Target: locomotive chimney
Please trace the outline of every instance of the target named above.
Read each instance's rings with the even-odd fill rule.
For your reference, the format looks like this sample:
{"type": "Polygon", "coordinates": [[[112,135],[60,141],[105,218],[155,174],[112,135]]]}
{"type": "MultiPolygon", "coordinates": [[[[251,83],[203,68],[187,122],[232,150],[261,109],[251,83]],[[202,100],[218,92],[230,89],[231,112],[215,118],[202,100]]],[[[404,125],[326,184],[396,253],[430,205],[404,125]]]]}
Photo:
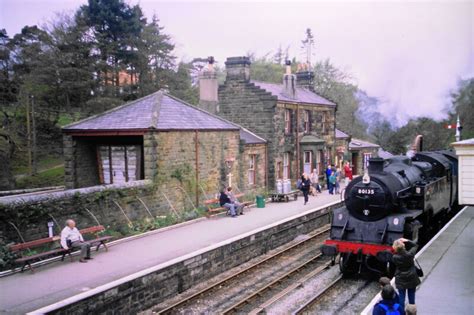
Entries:
{"type": "Polygon", "coordinates": [[[383,172],[384,160],[383,158],[370,158],[368,167],[369,173],[378,173],[383,172]]]}

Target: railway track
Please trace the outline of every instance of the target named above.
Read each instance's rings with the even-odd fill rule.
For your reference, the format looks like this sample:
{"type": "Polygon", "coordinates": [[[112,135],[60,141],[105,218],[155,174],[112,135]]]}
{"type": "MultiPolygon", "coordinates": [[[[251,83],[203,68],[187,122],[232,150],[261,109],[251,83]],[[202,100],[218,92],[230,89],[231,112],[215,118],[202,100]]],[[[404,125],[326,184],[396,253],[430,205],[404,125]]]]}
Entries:
{"type": "MultiPolygon", "coordinates": [[[[257,275],[259,270],[268,268],[274,264],[279,260],[284,260],[297,254],[304,247],[314,247],[315,243],[319,243],[318,239],[324,238],[330,229],[329,224],[317,230],[307,238],[299,241],[286,248],[280,250],[263,259],[248,266],[212,284],[161,309],[154,309],[153,314],[174,314],[197,301],[206,297],[223,291],[234,283],[238,283],[240,278],[242,279],[253,274],[257,275]]],[[[306,260],[269,283],[260,288],[254,293],[246,295],[223,312],[218,313],[233,313],[238,311],[245,305],[247,305],[256,300],[255,298],[269,292],[274,288],[279,287],[283,282],[296,276],[304,271],[316,266],[320,262],[321,255],[317,254],[306,260]]],[[[326,268],[328,264],[323,264],[309,274],[314,274],[320,272],[326,268]]],[[[261,305],[257,305],[257,310],[261,305]]]]}
{"type": "Polygon", "coordinates": [[[347,314],[347,311],[357,309],[359,301],[364,292],[378,290],[378,284],[372,280],[348,279],[342,277],[344,276],[340,275],[322,289],[308,299],[297,309],[291,313],[292,315],[313,314],[322,313],[347,314]]]}
{"type": "Polygon", "coordinates": [[[305,303],[299,308],[291,314],[295,315],[299,315],[304,314],[310,310],[312,306],[324,296],[332,289],[342,281],[342,275],[339,275],[337,278],[324,288],[313,296],[305,303]]]}

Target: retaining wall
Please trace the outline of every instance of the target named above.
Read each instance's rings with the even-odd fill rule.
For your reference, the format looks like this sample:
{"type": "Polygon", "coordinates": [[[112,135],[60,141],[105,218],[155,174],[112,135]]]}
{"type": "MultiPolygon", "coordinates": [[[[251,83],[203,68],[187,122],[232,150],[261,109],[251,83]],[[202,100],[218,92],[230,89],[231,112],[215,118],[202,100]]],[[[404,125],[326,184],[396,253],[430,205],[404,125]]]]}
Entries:
{"type": "Polygon", "coordinates": [[[134,313],[148,309],[162,302],[168,298],[180,293],[199,283],[261,255],[292,240],[299,235],[308,233],[324,225],[329,223],[329,214],[333,208],[342,206],[344,202],[335,202],[325,207],[309,211],[273,224],[269,226],[244,234],[190,254],[147,269],[43,308],[36,311],[42,313],[67,314],[127,314],[134,313]]]}

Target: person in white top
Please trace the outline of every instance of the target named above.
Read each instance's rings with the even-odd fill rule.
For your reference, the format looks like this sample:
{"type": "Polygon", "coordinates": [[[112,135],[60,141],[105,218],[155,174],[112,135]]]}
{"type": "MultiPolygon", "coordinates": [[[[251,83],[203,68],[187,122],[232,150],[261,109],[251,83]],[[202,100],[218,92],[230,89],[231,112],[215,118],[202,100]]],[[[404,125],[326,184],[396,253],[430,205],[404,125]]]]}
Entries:
{"type": "Polygon", "coordinates": [[[81,248],[81,257],[80,262],[85,263],[89,260],[94,258],[90,258],[90,245],[85,242],[79,230],[77,229],[75,221],[69,218],[66,222],[66,227],[62,230],[61,235],[61,245],[64,249],[81,248]]]}

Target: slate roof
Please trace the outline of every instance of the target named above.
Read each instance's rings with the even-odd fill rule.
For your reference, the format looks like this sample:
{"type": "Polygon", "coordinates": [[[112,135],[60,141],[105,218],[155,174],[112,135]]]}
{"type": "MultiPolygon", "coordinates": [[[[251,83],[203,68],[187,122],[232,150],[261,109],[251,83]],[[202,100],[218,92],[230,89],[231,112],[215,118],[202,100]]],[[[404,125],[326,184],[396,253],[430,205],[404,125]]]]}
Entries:
{"type": "Polygon", "coordinates": [[[379,148],[378,151],[378,156],[381,158],[387,159],[393,157],[394,155],[389,152],[384,150],[381,148],[379,148]]]}
{"type": "Polygon", "coordinates": [[[379,148],[380,146],[376,144],[372,143],[362,140],[353,138],[349,144],[349,150],[355,150],[365,148],[379,148]]]}
{"type": "Polygon", "coordinates": [[[265,139],[255,134],[244,128],[241,128],[240,131],[240,139],[245,141],[246,144],[263,144],[267,142],[265,139]]]}
{"type": "Polygon", "coordinates": [[[345,139],[349,138],[349,135],[340,130],[336,128],[335,131],[335,137],[338,139],[345,139]]]}
{"type": "Polygon", "coordinates": [[[149,129],[160,130],[237,130],[242,128],[234,124],[176,98],[162,91],[158,92],[128,103],[105,112],[68,125],[63,128],[64,132],[73,131],[81,131],[85,132],[104,131],[139,130],[145,130],[149,129]]]}
{"type": "Polygon", "coordinates": [[[470,138],[472,139],[468,139],[452,143],[451,145],[454,146],[469,146],[474,145],[474,138],[470,138]]]}
{"type": "Polygon", "coordinates": [[[283,84],[270,83],[266,82],[254,81],[252,80],[251,82],[270,93],[278,98],[279,101],[287,101],[285,102],[312,104],[331,106],[336,106],[336,104],[330,101],[307,89],[300,87],[296,87],[296,99],[289,98],[288,96],[282,94],[283,88],[283,84]]]}

